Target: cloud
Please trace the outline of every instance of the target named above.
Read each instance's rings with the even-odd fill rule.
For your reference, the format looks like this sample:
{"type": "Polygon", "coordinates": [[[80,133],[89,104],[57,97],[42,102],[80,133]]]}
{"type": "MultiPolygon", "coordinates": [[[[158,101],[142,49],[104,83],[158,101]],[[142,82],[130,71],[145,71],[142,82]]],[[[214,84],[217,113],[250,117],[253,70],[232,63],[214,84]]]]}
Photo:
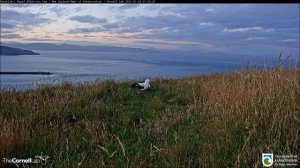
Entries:
{"type": "MultiPolygon", "coordinates": [[[[179,40],[196,41],[205,41],[210,38],[210,41],[213,41],[214,38],[218,39],[217,38],[216,34],[222,32],[223,28],[216,24],[212,21],[203,21],[203,18],[199,18],[199,14],[187,16],[165,14],[156,16],[138,16],[128,17],[123,19],[119,21],[120,26],[116,31],[121,34],[123,33],[136,32],[140,32],[144,30],[150,31],[151,33],[144,34],[140,34],[138,38],[159,39],[179,40]]],[[[185,9],[189,11],[191,10],[185,9]]]]}
{"type": "Polygon", "coordinates": [[[83,37],[87,38],[94,37],[96,36],[88,35],[84,35],[83,37]]]}
{"type": "Polygon", "coordinates": [[[24,12],[18,12],[14,10],[2,10],[1,13],[1,28],[10,29],[12,29],[18,27],[30,27],[48,23],[52,21],[51,19],[41,17],[39,14],[28,13],[24,12]]]}
{"type": "Polygon", "coordinates": [[[7,7],[12,8],[28,8],[32,6],[33,5],[27,4],[23,4],[19,3],[21,4],[7,4],[7,7]]]}
{"type": "MultiPolygon", "coordinates": [[[[229,52],[253,53],[253,50],[264,49],[266,53],[272,53],[274,49],[282,47],[299,48],[299,35],[299,5],[295,4],[227,4],[163,4],[159,5],[151,4],[146,5],[132,4],[128,4],[122,5],[118,4],[110,5],[90,5],[86,4],[82,5],[35,5],[31,4],[25,8],[12,8],[8,5],[1,8],[1,30],[13,30],[11,33],[19,34],[24,33],[25,38],[35,37],[48,38],[42,37],[43,31],[47,32],[51,32],[50,28],[54,30],[51,34],[52,38],[60,36],[59,33],[70,33],[66,38],[86,41],[86,37],[107,35],[107,41],[113,43],[119,43],[131,45],[133,40],[145,40],[149,43],[160,45],[172,45],[198,47],[198,44],[170,43],[170,41],[184,41],[206,43],[222,48],[225,52],[229,52]],[[55,24],[49,24],[49,27],[38,27],[37,36],[32,35],[28,29],[22,29],[24,25],[31,26],[38,26],[48,22],[41,19],[47,19],[56,20],[55,24]],[[11,14],[4,11],[13,11],[21,15],[11,14]],[[152,40],[163,40],[163,42],[154,41],[152,40]],[[268,45],[273,47],[263,47],[268,45]],[[260,45],[258,49],[257,44],[260,45]]],[[[96,37],[87,39],[95,42],[104,42],[96,37]]],[[[295,50],[296,56],[299,50],[295,50]]]]}
{"type": "Polygon", "coordinates": [[[135,42],[141,43],[152,44],[160,44],[177,45],[195,45],[205,47],[214,47],[214,45],[212,44],[200,42],[190,41],[185,41],[179,40],[177,41],[163,40],[146,39],[142,40],[139,40],[135,42]]]}
{"type": "Polygon", "coordinates": [[[261,41],[269,39],[265,37],[259,37],[253,36],[251,37],[247,37],[249,38],[244,39],[244,41],[261,41]]]}
{"type": "Polygon", "coordinates": [[[114,23],[106,23],[100,26],[93,27],[77,28],[72,29],[67,32],[70,34],[75,34],[82,33],[86,34],[89,33],[106,32],[110,32],[119,28],[120,24],[116,22],[114,23]]]}
{"type": "Polygon", "coordinates": [[[11,39],[20,38],[22,37],[18,34],[10,33],[6,34],[1,34],[0,38],[1,36],[1,39],[11,39]]]}
{"type": "Polygon", "coordinates": [[[184,50],[193,48],[194,50],[209,51],[218,51],[218,48],[214,45],[213,44],[196,41],[175,40],[159,39],[143,39],[141,40],[135,40],[134,43],[136,43],[140,45],[147,45],[159,47],[163,46],[168,47],[170,47],[174,49],[182,49],[184,50]]]}
{"type": "Polygon", "coordinates": [[[2,23],[2,20],[1,23],[0,28],[3,29],[12,29],[16,27],[16,25],[11,23],[2,23]]]}
{"type": "Polygon", "coordinates": [[[57,41],[59,40],[55,40],[50,38],[23,38],[23,40],[30,41],[57,41]]]}
{"type": "Polygon", "coordinates": [[[6,34],[13,33],[13,31],[11,30],[6,30],[8,29],[4,30],[1,30],[1,33],[0,34],[6,34]]]}
{"type": "Polygon", "coordinates": [[[123,5],[119,7],[116,8],[123,10],[132,9],[139,7],[139,5],[137,4],[127,4],[123,5]]]}
{"type": "Polygon", "coordinates": [[[213,8],[208,8],[204,10],[206,11],[205,12],[209,13],[213,13],[217,11],[213,8]]]}
{"type": "Polygon", "coordinates": [[[106,30],[100,27],[91,27],[89,28],[75,28],[68,31],[69,34],[76,34],[81,33],[85,34],[86,33],[90,33],[101,32],[106,31],[106,30]]]}
{"type": "Polygon", "coordinates": [[[107,19],[103,18],[97,18],[93,16],[89,15],[83,15],[81,16],[76,16],[70,17],[70,20],[75,21],[82,23],[87,23],[96,24],[103,23],[107,23],[107,19]]]}
{"type": "Polygon", "coordinates": [[[199,26],[211,26],[215,24],[211,22],[199,22],[199,26]]]}
{"type": "Polygon", "coordinates": [[[79,12],[85,9],[83,8],[85,7],[80,6],[75,8],[75,12],[79,12]]]}
{"type": "Polygon", "coordinates": [[[126,18],[120,22],[120,28],[121,26],[120,32],[128,32],[145,30],[150,29],[159,29],[167,27],[171,27],[174,28],[184,26],[185,28],[185,25],[190,24],[189,26],[191,26],[191,25],[186,18],[182,18],[177,16],[163,15],[165,16],[150,17],[152,16],[140,16],[130,17],[126,18]]]}
{"type": "Polygon", "coordinates": [[[50,10],[50,11],[54,13],[58,16],[60,17],[66,14],[67,11],[68,13],[67,8],[64,8],[60,6],[54,6],[48,10],[50,10]]]}
{"type": "Polygon", "coordinates": [[[139,7],[141,5],[137,4],[126,4],[122,5],[118,6],[120,5],[116,5],[108,7],[108,9],[118,12],[116,11],[122,11],[134,9],[139,7]]]}
{"type": "Polygon", "coordinates": [[[298,42],[300,40],[294,39],[285,39],[280,42],[298,42]]]}
{"type": "Polygon", "coordinates": [[[114,29],[120,28],[118,27],[120,26],[119,23],[115,22],[113,23],[108,23],[103,25],[103,28],[107,30],[114,29]]]}
{"type": "Polygon", "coordinates": [[[273,28],[269,29],[265,29],[259,26],[254,26],[256,27],[249,27],[233,28],[229,28],[225,27],[223,30],[223,32],[235,33],[236,32],[247,32],[252,31],[267,32],[271,32],[275,30],[273,28]]]}

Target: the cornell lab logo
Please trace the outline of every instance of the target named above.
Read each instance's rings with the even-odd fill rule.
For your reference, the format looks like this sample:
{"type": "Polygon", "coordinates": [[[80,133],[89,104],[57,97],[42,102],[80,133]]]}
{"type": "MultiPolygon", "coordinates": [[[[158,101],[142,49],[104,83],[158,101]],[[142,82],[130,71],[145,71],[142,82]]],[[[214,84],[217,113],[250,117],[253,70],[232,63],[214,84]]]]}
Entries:
{"type": "Polygon", "coordinates": [[[262,162],[264,167],[268,167],[272,166],[273,162],[273,153],[263,153],[262,156],[262,162]]]}

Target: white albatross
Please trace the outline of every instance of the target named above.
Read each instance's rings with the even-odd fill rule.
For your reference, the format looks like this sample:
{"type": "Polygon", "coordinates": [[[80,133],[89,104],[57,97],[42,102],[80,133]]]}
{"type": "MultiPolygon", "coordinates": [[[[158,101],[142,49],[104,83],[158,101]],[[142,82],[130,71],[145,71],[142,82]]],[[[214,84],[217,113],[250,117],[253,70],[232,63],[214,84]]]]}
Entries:
{"type": "Polygon", "coordinates": [[[146,90],[150,88],[150,80],[148,79],[146,79],[144,83],[133,83],[132,86],[133,87],[139,88],[141,90],[146,90]]]}

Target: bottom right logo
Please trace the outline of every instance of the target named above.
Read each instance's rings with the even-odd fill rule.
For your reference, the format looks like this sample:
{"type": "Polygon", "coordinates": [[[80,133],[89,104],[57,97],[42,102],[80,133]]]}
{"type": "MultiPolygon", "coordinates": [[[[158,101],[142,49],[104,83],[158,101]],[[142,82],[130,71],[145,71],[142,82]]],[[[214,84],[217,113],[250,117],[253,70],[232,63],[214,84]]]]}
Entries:
{"type": "Polygon", "coordinates": [[[272,166],[273,162],[273,153],[262,153],[262,162],[264,167],[268,167],[272,166]]]}

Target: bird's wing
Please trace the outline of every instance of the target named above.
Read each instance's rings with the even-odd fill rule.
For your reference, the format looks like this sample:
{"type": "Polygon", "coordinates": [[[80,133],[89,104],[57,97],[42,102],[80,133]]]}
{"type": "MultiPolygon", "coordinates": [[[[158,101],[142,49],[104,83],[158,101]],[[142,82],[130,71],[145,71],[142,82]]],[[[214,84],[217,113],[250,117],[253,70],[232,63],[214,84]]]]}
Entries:
{"type": "Polygon", "coordinates": [[[150,88],[150,84],[144,84],[144,88],[140,89],[141,90],[146,90],[150,88]]]}
{"type": "Polygon", "coordinates": [[[144,87],[145,87],[145,83],[137,83],[139,86],[144,87]]]}
{"type": "Polygon", "coordinates": [[[141,89],[145,87],[141,86],[137,83],[134,83],[130,86],[135,87],[141,89]]]}

